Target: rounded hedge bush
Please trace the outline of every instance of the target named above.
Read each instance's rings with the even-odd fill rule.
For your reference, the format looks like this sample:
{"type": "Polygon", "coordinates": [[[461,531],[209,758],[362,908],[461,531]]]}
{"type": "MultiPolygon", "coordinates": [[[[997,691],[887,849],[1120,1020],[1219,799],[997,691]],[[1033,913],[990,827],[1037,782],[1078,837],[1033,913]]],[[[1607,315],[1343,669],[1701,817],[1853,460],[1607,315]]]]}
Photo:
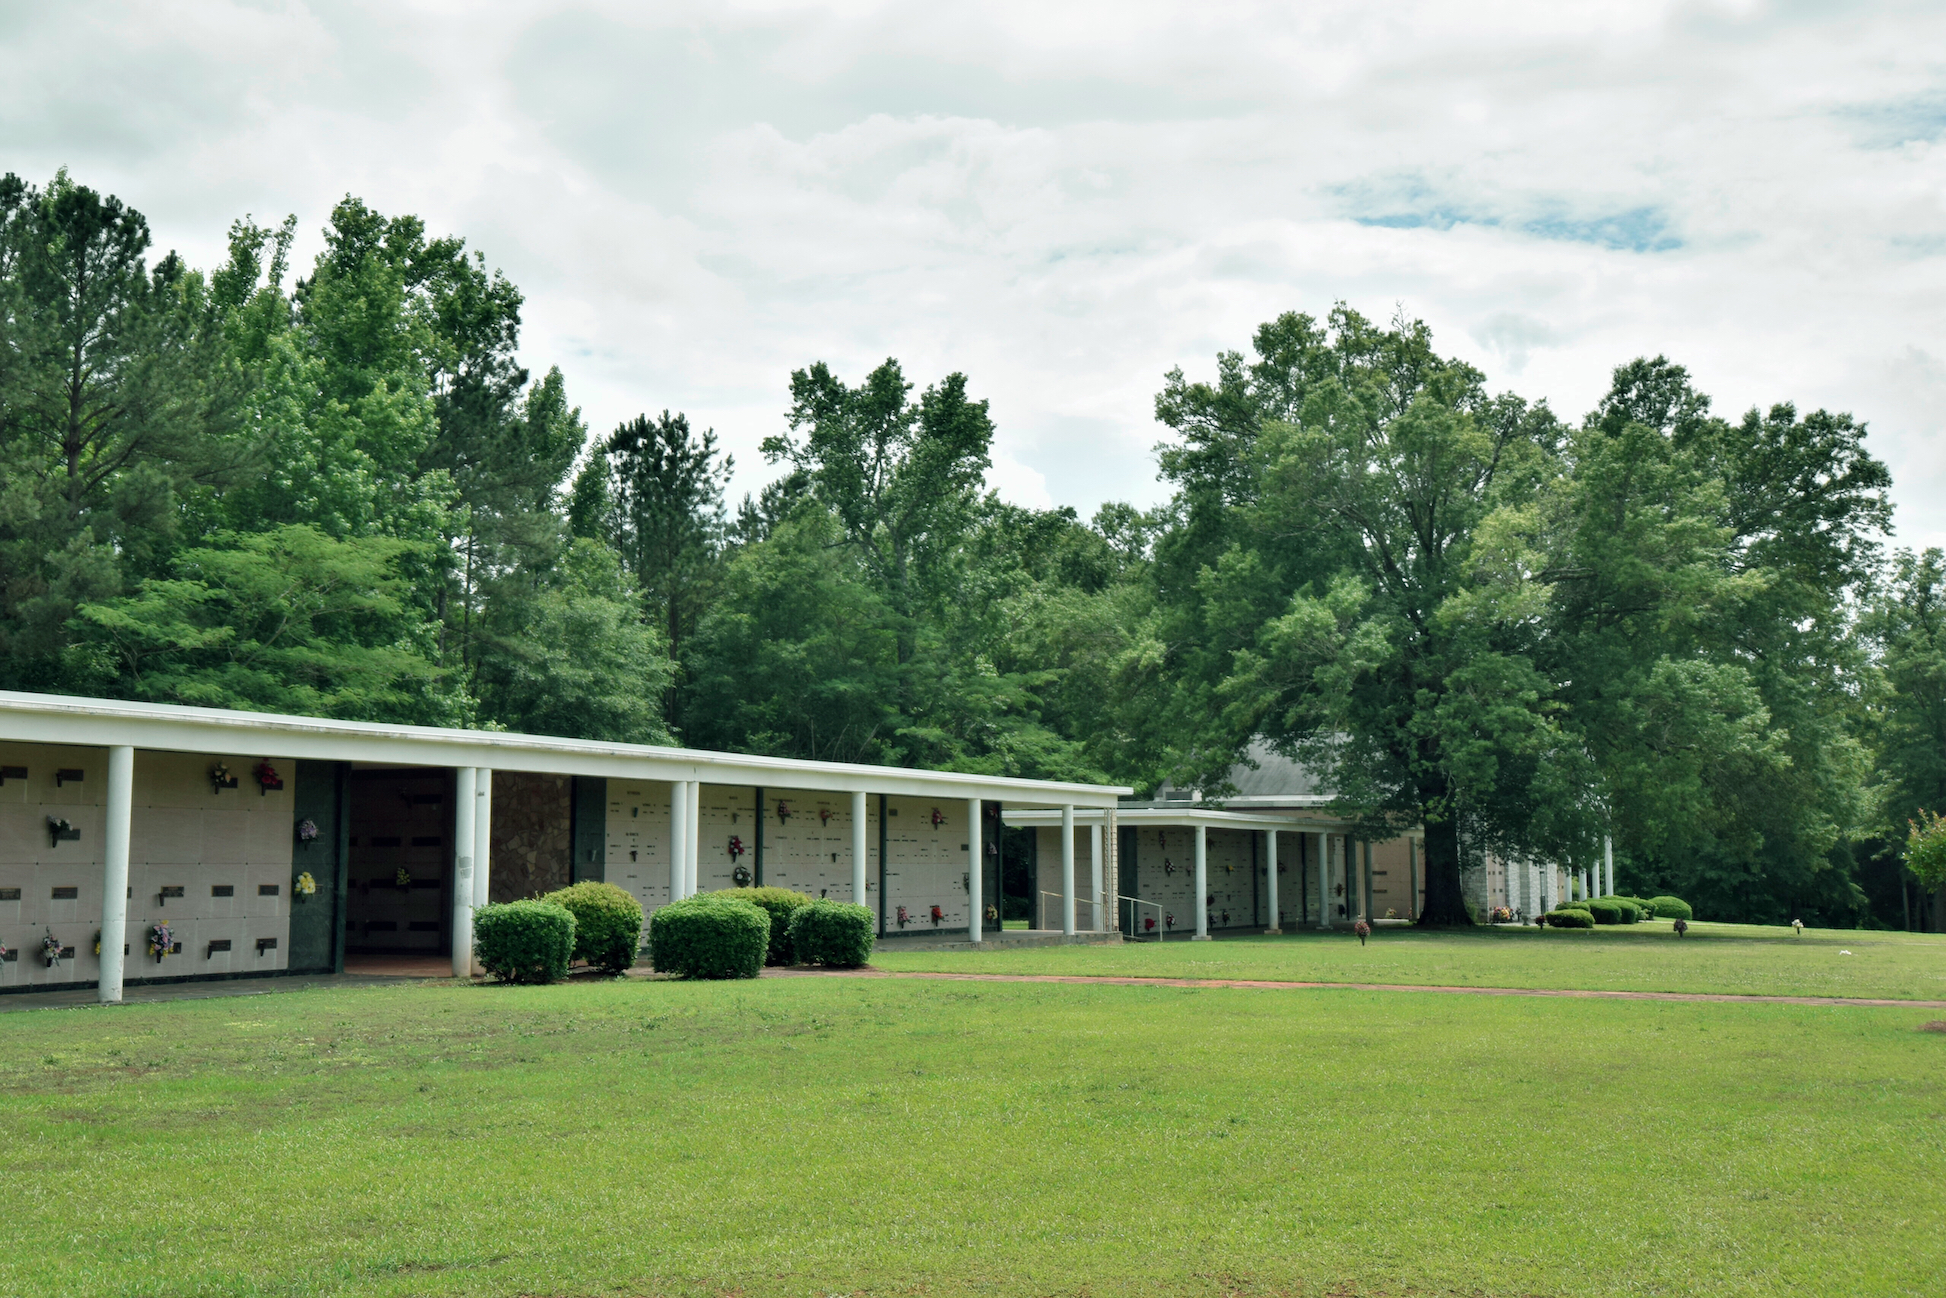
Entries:
{"type": "Polygon", "coordinates": [[[1594,927],[1595,919],[1589,910],[1578,908],[1560,908],[1548,913],[1544,918],[1547,925],[1558,928],[1573,928],[1582,929],[1594,927]]]}
{"type": "Polygon", "coordinates": [[[1653,908],[1654,915],[1658,918],[1690,920],[1694,919],[1693,911],[1690,905],[1682,899],[1670,896],[1658,896],[1650,899],[1648,904],[1653,908]]]}
{"type": "Polygon", "coordinates": [[[1607,899],[1597,899],[1586,902],[1584,908],[1590,913],[1597,924],[1608,925],[1617,925],[1623,922],[1623,909],[1617,902],[1607,899]]]}
{"type": "Polygon", "coordinates": [[[608,973],[622,973],[634,964],[641,944],[643,911],[635,896],[613,884],[586,880],[543,896],[540,900],[565,907],[575,917],[574,957],[608,973]]]}
{"type": "Polygon", "coordinates": [[[767,912],[752,903],[715,893],[698,894],[657,909],[648,928],[650,957],[655,970],[685,978],[720,979],[756,977],[763,966],[769,943],[770,921],[767,912]]]}
{"type": "Polygon", "coordinates": [[[765,886],[724,890],[714,895],[749,901],[767,912],[771,924],[766,964],[774,966],[788,965],[794,962],[789,930],[792,915],[799,909],[810,904],[813,899],[805,893],[783,888],[765,886]]]}
{"type": "Polygon", "coordinates": [[[802,964],[820,964],[832,967],[855,968],[866,964],[872,952],[875,934],[875,914],[865,905],[818,899],[797,910],[790,920],[790,939],[796,961],[802,964]]]}
{"type": "Polygon", "coordinates": [[[563,906],[539,900],[524,900],[482,907],[474,913],[474,957],[499,981],[517,983],[546,983],[566,977],[575,945],[576,917],[563,906]]]}
{"type": "Polygon", "coordinates": [[[1644,916],[1644,907],[1632,898],[1617,896],[1612,896],[1604,899],[1621,907],[1622,915],[1621,923],[1630,924],[1639,922],[1644,916]]]}

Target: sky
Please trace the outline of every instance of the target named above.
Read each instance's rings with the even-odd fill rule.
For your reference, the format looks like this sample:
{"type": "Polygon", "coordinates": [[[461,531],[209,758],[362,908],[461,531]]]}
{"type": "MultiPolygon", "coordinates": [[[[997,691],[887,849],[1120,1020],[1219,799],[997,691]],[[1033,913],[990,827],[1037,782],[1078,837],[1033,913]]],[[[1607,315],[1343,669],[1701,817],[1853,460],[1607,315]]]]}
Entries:
{"type": "Polygon", "coordinates": [[[1029,507],[1160,501],[1152,400],[1172,366],[1198,378],[1275,314],[1349,304],[1370,316],[1425,319],[1439,349],[1572,419],[1592,408],[1618,363],[1660,353],[1684,365],[1726,416],[1781,401],[1852,412],[1894,472],[1899,544],[1946,544],[1946,5],[1851,3],[1144,3],[410,3],[0,3],[0,167],[43,182],[58,167],[146,213],[159,245],[211,266],[235,217],[300,220],[299,266],[309,264],[332,204],[347,193],[465,239],[526,293],[521,359],[538,375],[556,364],[597,434],[642,411],[683,410],[736,457],[733,498],[775,476],[757,444],[784,427],[790,371],[822,359],[853,382],[890,355],[921,385],[962,370],[996,422],[991,486],[1029,507]]]}

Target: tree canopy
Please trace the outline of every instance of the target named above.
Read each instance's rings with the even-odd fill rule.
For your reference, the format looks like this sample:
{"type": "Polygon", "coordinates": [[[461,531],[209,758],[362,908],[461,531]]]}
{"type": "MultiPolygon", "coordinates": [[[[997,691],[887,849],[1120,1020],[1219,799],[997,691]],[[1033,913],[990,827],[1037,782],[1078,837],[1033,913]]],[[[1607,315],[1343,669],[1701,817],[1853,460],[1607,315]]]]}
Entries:
{"type": "Polygon", "coordinates": [[[1625,890],[1681,892],[1718,917],[1900,924],[1924,919],[1946,801],[1946,558],[1888,549],[1890,476],[1851,415],[1776,403],[1729,419],[1665,356],[1620,363],[1601,402],[1577,420],[1491,384],[1411,318],[1374,322],[1348,306],[1276,317],[1200,377],[1172,369],[1155,398],[1162,505],[1036,510],[1005,502],[985,486],[998,413],[968,374],[912,375],[893,357],[858,378],[813,358],[779,382],[788,403],[760,445],[776,476],[733,508],[725,498],[733,467],[711,427],[643,397],[642,413],[591,436],[561,370],[521,363],[522,292],[461,239],[347,196],[332,209],[311,267],[290,265],[297,222],[232,224],[224,263],[204,271],[154,249],[142,214],[59,173],[45,185],[0,179],[0,686],[218,706],[466,726],[1067,779],[1195,786],[1217,800],[1262,744],[1306,766],[1368,835],[1424,829],[1428,920],[1467,923],[1462,877],[1486,857],[1588,864],[1612,840],[1625,890]]]}

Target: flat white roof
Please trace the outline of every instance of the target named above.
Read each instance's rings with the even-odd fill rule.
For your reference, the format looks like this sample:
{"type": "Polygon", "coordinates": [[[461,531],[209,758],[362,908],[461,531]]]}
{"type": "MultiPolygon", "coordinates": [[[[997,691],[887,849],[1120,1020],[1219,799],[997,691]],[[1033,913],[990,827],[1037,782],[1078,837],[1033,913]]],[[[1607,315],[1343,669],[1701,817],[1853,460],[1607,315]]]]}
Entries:
{"type": "MultiPolygon", "coordinates": [[[[1184,827],[1202,825],[1208,828],[1293,831],[1297,832],[1343,832],[1352,821],[1301,808],[1277,812],[1265,810],[1240,812],[1184,803],[1181,807],[1148,807],[1120,808],[1116,814],[1116,825],[1184,827]]],[[[1059,809],[1003,808],[1003,822],[1014,827],[1060,825],[1059,809]]],[[[1077,810],[1073,819],[1077,825],[1097,825],[1105,823],[1106,813],[1102,810],[1077,810]]],[[[1418,830],[1402,831],[1394,837],[1416,835],[1418,830]]]]}
{"type": "Polygon", "coordinates": [[[29,693],[0,691],[0,741],[93,746],[127,745],[148,750],[330,760],[415,766],[460,767],[647,780],[693,780],[714,784],[1000,801],[1046,806],[1110,807],[1133,789],[857,764],[836,763],[508,733],[383,724],[29,693]]]}

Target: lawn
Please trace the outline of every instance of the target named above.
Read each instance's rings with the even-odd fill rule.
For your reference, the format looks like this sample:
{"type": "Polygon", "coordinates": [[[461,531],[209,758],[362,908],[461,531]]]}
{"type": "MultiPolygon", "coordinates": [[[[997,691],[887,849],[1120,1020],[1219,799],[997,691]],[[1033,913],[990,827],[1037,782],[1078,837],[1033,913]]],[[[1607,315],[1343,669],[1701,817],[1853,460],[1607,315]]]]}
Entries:
{"type": "Polygon", "coordinates": [[[413,984],[0,1016],[0,1118],[9,1184],[0,1251],[0,1292],[25,1295],[378,1294],[1104,1295],[1367,1294],[1936,1294],[1946,1255],[1946,1036],[1916,1030],[1939,1011],[1461,997],[1405,993],[957,983],[813,977],[718,985],[634,980],[527,989],[413,984]]]}
{"type": "Polygon", "coordinates": [[[1784,928],[1698,923],[1678,939],[1666,921],[1569,931],[1506,927],[1450,932],[1381,927],[1364,947],[1348,932],[1239,936],[1198,943],[1179,939],[1108,946],[1049,947],[968,952],[901,952],[895,941],[882,944],[873,964],[892,970],[1214,978],[1789,995],[1946,1000],[1946,936],[1877,931],[1806,929],[1801,937],[1784,928]]]}

